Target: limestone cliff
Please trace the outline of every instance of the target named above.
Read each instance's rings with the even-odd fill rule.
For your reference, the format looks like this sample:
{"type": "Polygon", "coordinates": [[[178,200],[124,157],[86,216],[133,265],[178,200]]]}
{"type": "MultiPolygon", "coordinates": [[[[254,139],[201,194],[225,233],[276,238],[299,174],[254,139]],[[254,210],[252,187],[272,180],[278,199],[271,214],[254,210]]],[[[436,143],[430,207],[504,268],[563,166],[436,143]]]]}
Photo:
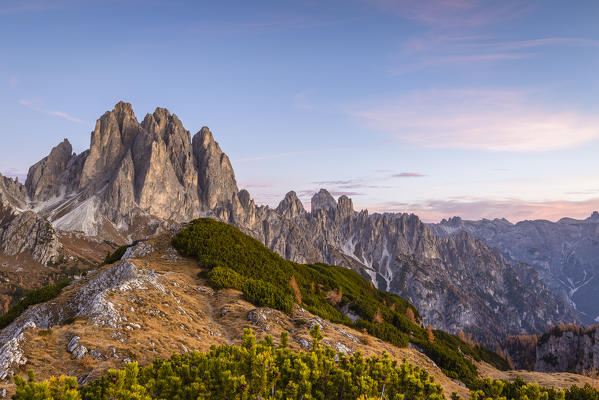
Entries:
{"type": "Polygon", "coordinates": [[[573,372],[595,376],[599,366],[599,331],[595,325],[589,328],[572,325],[562,325],[551,328],[547,333],[539,336],[528,336],[508,338],[502,345],[504,352],[511,358],[515,368],[525,368],[540,372],[573,372]]]}

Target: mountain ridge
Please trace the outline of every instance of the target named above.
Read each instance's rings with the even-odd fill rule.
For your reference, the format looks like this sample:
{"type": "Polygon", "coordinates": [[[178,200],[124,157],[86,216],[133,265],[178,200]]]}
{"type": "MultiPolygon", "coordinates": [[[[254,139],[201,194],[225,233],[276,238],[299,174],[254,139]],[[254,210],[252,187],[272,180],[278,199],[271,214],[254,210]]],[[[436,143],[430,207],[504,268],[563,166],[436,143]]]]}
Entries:
{"type": "MultiPolygon", "coordinates": [[[[238,189],[230,159],[221,149],[208,128],[204,127],[192,137],[175,114],[159,107],[139,124],[130,104],[121,102],[98,119],[91,136],[90,149],[76,155],[67,141],[63,141],[45,158],[31,167],[25,185],[5,182],[7,203],[17,215],[24,203],[43,220],[48,220],[57,231],[82,231],[87,235],[124,243],[143,238],[198,217],[208,216],[233,224],[285,258],[300,263],[324,262],[352,268],[371,280],[377,287],[408,298],[419,308],[427,323],[454,333],[464,330],[479,340],[492,344],[511,334],[541,332],[554,324],[577,321],[569,304],[556,297],[545,287],[532,268],[522,263],[512,265],[501,254],[467,233],[450,237],[437,236],[414,214],[369,214],[367,210],[355,211],[351,199],[342,195],[337,201],[324,188],[313,196],[311,212],[306,211],[294,192],[289,192],[276,209],[256,205],[248,191],[238,189]]],[[[54,260],[60,251],[60,242],[55,248],[54,260]]]]}
{"type": "Polygon", "coordinates": [[[523,262],[532,266],[536,269],[543,280],[555,293],[570,302],[576,310],[581,320],[587,325],[599,322],[599,311],[596,306],[599,301],[599,280],[595,279],[599,274],[599,265],[596,261],[599,257],[599,212],[595,211],[588,218],[581,220],[570,218],[563,218],[556,222],[544,220],[525,220],[514,224],[504,219],[470,221],[455,217],[441,221],[441,223],[428,225],[431,230],[441,236],[451,236],[461,231],[465,231],[486,242],[489,246],[499,249],[506,258],[514,262],[523,262]]]}

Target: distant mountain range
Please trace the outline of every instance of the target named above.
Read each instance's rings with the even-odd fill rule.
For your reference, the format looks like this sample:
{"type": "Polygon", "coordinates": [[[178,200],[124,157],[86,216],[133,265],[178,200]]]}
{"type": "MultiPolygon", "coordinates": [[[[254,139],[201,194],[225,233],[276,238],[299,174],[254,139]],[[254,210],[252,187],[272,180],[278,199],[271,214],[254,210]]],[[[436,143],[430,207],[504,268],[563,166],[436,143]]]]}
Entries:
{"type": "MultiPolygon", "coordinates": [[[[556,324],[580,322],[579,313],[573,308],[595,315],[575,293],[584,293],[596,271],[590,261],[562,268],[565,275],[558,275],[550,260],[544,270],[537,264],[547,256],[539,245],[537,256],[527,258],[497,242],[479,232],[477,223],[446,222],[436,225],[426,225],[414,214],[369,214],[366,210],[355,212],[351,199],[345,196],[335,199],[324,189],[313,195],[310,212],[306,211],[294,192],[289,192],[276,209],[256,205],[247,191],[238,189],[231,163],[206,126],[192,137],[177,117],[161,107],[138,123],[130,104],[121,102],[99,119],[91,136],[90,149],[75,155],[67,139],[51,150],[49,155],[31,167],[24,185],[2,176],[0,180],[0,252],[8,257],[2,268],[15,272],[18,254],[29,254],[36,263],[53,265],[62,261],[75,242],[72,232],[81,232],[76,240],[94,240],[100,245],[128,243],[177,226],[200,216],[208,216],[230,223],[254,237],[285,258],[298,262],[323,262],[345,266],[359,272],[379,288],[401,295],[418,307],[425,323],[455,333],[463,332],[486,344],[496,344],[510,334],[539,333],[556,324]],[[550,275],[571,283],[569,298],[565,294],[570,286],[551,281],[550,275]]],[[[569,249],[577,239],[555,235],[556,247],[569,249]]],[[[584,258],[588,254],[576,246],[576,255],[584,258]]],[[[505,243],[519,240],[506,238],[505,243]]]]}
{"type": "Polygon", "coordinates": [[[466,232],[484,241],[490,246],[499,249],[506,258],[512,262],[522,262],[533,266],[546,284],[553,292],[569,301],[576,310],[580,319],[587,325],[599,322],[599,213],[595,211],[591,216],[583,220],[564,218],[556,222],[552,222],[544,220],[524,221],[513,224],[504,219],[468,221],[455,217],[437,224],[428,224],[429,228],[436,234],[445,237],[451,237],[466,232]]]}

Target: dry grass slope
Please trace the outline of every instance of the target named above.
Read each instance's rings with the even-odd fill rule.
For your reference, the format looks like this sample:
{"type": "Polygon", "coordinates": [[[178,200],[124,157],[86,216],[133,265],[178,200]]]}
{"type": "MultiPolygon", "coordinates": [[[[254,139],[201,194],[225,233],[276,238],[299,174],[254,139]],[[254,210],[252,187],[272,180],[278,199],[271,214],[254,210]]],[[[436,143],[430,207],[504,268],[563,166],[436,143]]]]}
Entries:
{"type": "MultiPolygon", "coordinates": [[[[87,317],[79,317],[48,330],[33,328],[26,331],[26,339],[20,344],[28,363],[15,370],[23,377],[30,368],[35,371],[39,379],[62,374],[77,376],[80,382],[88,382],[100,376],[110,368],[122,367],[128,360],[147,364],[157,357],[166,358],[175,352],[179,353],[194,350],[205,351],[213,344],[240,343],[244,327],[251,327],[260,339],[268,334],[278,338],[281,331],[289,331],[289,346],[298,351],[311,343],[309,331],[316,322],[321,325],[325,343],[340,351],[361,351],[367,355],[380,355],[384,350],[397,360],[406,359],[413,364],[426,368],[442,386],[447,397],[454,391],[464,398],[469,396],[469,390],[445,376],[429,358],[413,348],[398,348],[373,337],[338,324],[329,323],[296,306],[291,315],[267,308],[257,308],[243,299],[240,292],[228,289],[216,291],[208,287],[206,281],[198,277],[199,267],[195,261],[179,257],[171,247],[169,235],[161,235],[148,241],[156,251],[132,261],[137,267],[155,271],[164,291],[151,286],[144,288],[115,290],[105,294],[105,299],[114,305],[123,320],[116,328],[95,326],[87,317]],[[65,349],[68,343],[74,335],[81,337],[80,341],[90,352],[78,361],[65,349]],[[93,349],[95,357],[90,354],[93,349]]],[[[586,383],[585,377],[569,374],[518,374],[526,380],[535,381],[547,386],[562,387],[586,383]]],[[[484,375],[508,380],[515,378],[516,372],[501,372],[483,363],[478,365],[484,375]]],[[[53,301],[53,306],[61,307],[68,295],[96,273],[91,273],[53,301]]],[[[0,383],[0,389],[6,388],[9,395],[14,391],[14,385],[7,381],[0,383]]]]}

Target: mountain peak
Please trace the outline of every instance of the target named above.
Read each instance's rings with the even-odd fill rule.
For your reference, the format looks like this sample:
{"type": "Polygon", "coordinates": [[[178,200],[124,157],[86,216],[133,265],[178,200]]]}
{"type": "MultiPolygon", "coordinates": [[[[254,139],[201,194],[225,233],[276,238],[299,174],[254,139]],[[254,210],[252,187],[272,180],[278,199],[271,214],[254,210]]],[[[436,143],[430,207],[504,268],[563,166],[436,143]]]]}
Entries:
{"type": "Polygon", "coordinates": [[[198,189],[200,193],[200,198],[209,209],[229,202],[238,191],[233,169],[228,157],[221,149],[208,127],[204,126],[200,131],[195,134],[192,140],[192,148],[198,173],[198,189]]]}
{"type": "Polygon", "coordinates": [[[287,218],[292,218],[298,215],[304,214],[306,212],[301,202],[297,196],[296,192],[290,190],[285,196],[285,198],[281,201],[276,209],[280,214],[287,218]]]}
{"type": "Polygon", "coordinates": [[[311,200],[311,212],[313,213],[320,209],[324,209],[326,212],[330,209],[336,209],[337,205],[336,201],[330,193],[325,189],[320,189],[319,192],[314,195],[311,200]]]}
{"type": "Polygon", "coordinates": [[[338,209],[343,217],[352,216],[354,215],[354,210],[353,203],[351,199],[345,195],[343,195],[338,198],[338,203],[337,205],[338,209]]]}
{"type": "Polygon", "coordinates": [[[133,108],[131,104],[127,102],[121,101],[120,101],[114,106],[113,111],[114,112],[118,114],[123,114],[134,115],[133,108]]]}
{"type": "Polygon", "coordinates": [[[58,179],[67,168],[67,166],[72,157],[72,146],[66,138],[52,149],[49,155],[35,164],[29,169],[25,185],[29,197],[33,200],[37,200],[44,201],[48,199],[59,195],[60,188],[56,183],[58,179]]]}
{"type": "Polygon", "coordinates": [[[194,137],[197,136],[199,141],[200,140],[204,147],[208,147],[209,146],[211,142],[215,142],[214,138],[211,131],[210,130],[207,126],[203,126],[200,131],[198,131],[194,137]]]}

